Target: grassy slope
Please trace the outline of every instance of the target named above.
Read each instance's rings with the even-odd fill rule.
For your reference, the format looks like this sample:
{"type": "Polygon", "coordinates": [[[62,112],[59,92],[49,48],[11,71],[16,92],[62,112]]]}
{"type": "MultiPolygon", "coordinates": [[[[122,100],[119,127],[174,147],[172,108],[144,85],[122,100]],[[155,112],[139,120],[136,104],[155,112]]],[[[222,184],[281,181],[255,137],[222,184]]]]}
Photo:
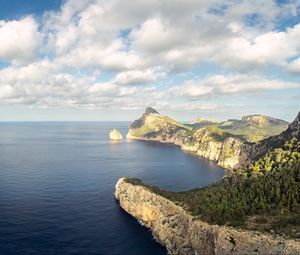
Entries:
{"type": "Polygon", "coordinates": [[[227,132],[237,135],[241,135],[242,136],[248,141],[253,142],[257,142],[270,136],[276,135],[282,132],[283,131],[287,128],[287,124],[271,123],[266,122],[266,123],[262,125],[256,124],[258,123],[253,123],[246,121],[233,120],[231,121],[227,121],[220,124],[217,126],[227,132]]]}
{"type": "Polygon", "coordinates": [[[184,125],[166,116],[155,114],[157,115],[153,115],[153,113],[150,117],[148,116],[147,118],[151,118],[150,124],[148,120],[142,127],[141,127],[137,129],[131,129],[131,135],[138,137],[143,137],[148,135],[149,134],[156,132],[160,130],[167,124],[182,128],[188,130],[192,130],[192,128],[184,125]]]}

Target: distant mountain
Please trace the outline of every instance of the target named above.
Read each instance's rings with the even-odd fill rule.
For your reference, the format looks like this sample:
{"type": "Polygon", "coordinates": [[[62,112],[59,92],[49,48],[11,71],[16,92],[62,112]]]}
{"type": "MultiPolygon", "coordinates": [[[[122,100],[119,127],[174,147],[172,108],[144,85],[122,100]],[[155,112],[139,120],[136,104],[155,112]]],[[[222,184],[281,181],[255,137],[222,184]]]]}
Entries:
{"type": "Polygon", "coordinates": [[[227,132],[233,134],[242,136],[246,140],[252,142],[257,142],[271,136],[279,134],[287,128],[289,123],[285,121],[267,116],[261,115],[249,115],[248,116],[244,116],[241,120],[233,119],[220,123],[218,127],[227,132]]]}
{"type": "Polygon", "coordinates": [[[247,165],[252,160],[258,159],[260,157],[265,154],[270,150],[274,148],[283,146],[285,142],[290,140],[294,138],[298,140],[300,140],[300,112],[299,112],[294,121],[290,124],[289,124],[287,129],[281,133],[280,134],[269,137],[253,145],[245,145],[242,150],[241,153],[241,159],[240,161],[243,166],[247,165]]]}
{"type": "Polygon", "coordinates": [[[203,117],[199,117],[199,118],[194,119],[187,124],[186,125],[191,127],[195,129],[200,128],[206,126],[213,125],[217,125],[219,122],[216,120],[203,117]]]}
{"type": "Polygon", "coordinates": [[[251,142],[257,142],[271,136],[279,134],[287,128],[289,123],[283,120],[278,119],[271,117],[258,114],[250,115],[244,116],[241,120],[237,119],[230,119],[226,121],[220,122],[212,119],[206,118],[197,118],[185,125],[192,127],[193,129],[197,129],[208,126],[215,126],[221,129],[226,132],[239,136],[245,140],[251,142]]]}
{"type": "Polygon", "coordinates": [[[284,125],[288,125],[289,123],[283,120],[282,120],[267,116],[258,114],[254,114],[256,115],[247,115],[242,117],[242,121],[243,121],[256,124],[263,126],[269,124],[280,125],[280,124],[284,125]]]}

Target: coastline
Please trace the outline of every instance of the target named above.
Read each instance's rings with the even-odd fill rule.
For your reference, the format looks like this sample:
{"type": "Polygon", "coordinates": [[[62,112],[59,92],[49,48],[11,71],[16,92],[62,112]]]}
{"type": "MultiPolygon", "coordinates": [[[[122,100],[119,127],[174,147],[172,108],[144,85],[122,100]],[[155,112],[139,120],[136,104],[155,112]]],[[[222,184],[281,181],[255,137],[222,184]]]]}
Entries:
{"type": "Polygon", "coordinates": [[[131,184],[123,177],[118,180],[115,190],[115,196],[122,208],[128,213],[144,224],[148,228],[150,228],[153,234],[159,241],[172,254],[180,254],[184,255],[197,254],[209,255],[210,254],[229,254],[280,254],[284,255],[295,254],[300,251],[300,243],[299,241],[262,233],[257,231],[243,230],[226,226],[212,225],[195,218],[182,207],[167,199],[151,191],[145,186],[131,184]]]}

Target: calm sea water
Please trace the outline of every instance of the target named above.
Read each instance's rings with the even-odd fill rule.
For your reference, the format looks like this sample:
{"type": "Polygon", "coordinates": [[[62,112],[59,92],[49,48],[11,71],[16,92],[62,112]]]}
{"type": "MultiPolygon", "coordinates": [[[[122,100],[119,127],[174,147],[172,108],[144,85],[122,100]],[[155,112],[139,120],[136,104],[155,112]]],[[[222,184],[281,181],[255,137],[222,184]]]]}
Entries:
{"type": "Polygon", "coordinates": [[[114,186],[119,177],[126,176],[142,178],[145,182],[173,190],[185,190],[199,186],[203,186],[220,179],[225,172],[213,163],[185,153],[175,146],[147,142],[131,141],[124,140],[119,143],[109,143],[108,134],[112,128],[118,128],[125,136],[129,123],[123,122],[81,122],[42,123],[0,123],[0,255],[17,254],[23,255],[30,254],[52,255],[57,254],[122,254],[153,255],[166,254],[166,250],[153,239],[150,231],[139,225],[137,221],[120,208],[114,198],[114,186]]]}

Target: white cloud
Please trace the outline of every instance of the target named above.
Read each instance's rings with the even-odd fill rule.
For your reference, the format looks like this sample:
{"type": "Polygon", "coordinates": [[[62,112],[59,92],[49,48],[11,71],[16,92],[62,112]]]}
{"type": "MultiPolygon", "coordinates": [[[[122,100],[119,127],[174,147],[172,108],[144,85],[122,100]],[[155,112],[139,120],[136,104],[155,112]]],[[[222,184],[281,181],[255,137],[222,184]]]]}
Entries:
{"type": "Polygon", "coordinates": [[[164,65],[169,69],[175,71],[184,71],[194,67],[201,61],[212,62],[231,69],[246,71],[254,69],[258,70],[269,65],[284,65],[288,59],[299,52],[299,25],[282,32],[274,30],[276,19],[298,14],[299,1],[277,5],[273,0],[259,1],[234,0],[225,2],[220,0],[208,1],[198,1],[194,0],[182,1],[153,0],[126,1],[79,1],[69,0],[63,6],[60,12],[45,15],[44,31],[48,39],[48,49],[54,50],[58,58],[63,58],[64,63],[76,68],[91,67],[101,68],[105,70],[124,70],[140,68],[152,68],[158,65],[164,65]],[[250,25],[246,22],[250,19],[255,23],[250,25]]]}
{"type": "Polygon", "coordinates": [[[114,80],[114,83],[121,84],[139,84],[152,83],[157,82],[157,81],[166,77],[166,73],[153,69],[148,69],[144,70],[132,70],[119,73],[117,75],[114,80]]]}
{"type": "Polygon", "coordinates": [[[113,80],[106,82],[98,82],[98,72],[91,75],[69,74],[65,68],[58,63],[54,63],[47,61],[40,62],[31,64],[27,66],[19,67],[10,67],[0,70],[0,104],[22,104],[40,107],[70,107],[94,109],[100,108],[115,107],[116,105],[121,108],[137,106],[149,101],[146,97],[151,96],[151,103],[157,99],[159,94],[154,87],[146,87],[124,86],[116,84],[113,80]]]}
{"type": "Polygon", "coordinates": [[[222,75],[216,75],[209,77],[205,79],[197,79],[185,81],[182,85],[177,86],[170,89],[170,92],[177,96],[181,96],[191,98],[199,98],[203,97],[212,96],[239,95],[246,94],[261,93],[265,91],[288,89],[289,88],[300,88],[300,83],[286,82],[273,79],[267,79],[262,77],[251,75],[238,74],[236,75],[230,75],[226,76],[222,75]]]}
{"type": "Polygon", "coordinates": [[[118,71],[123,70],[132,69],[143,66],[144,61],[137,55],[133,52],[124,50],[125,46],[121,39],[117,39],[114,41],[112,41],[110,45],[104,48],[98,45],[91,45],[87,47],[84,46],[76,48],[72,50],[67,54],[59,58],[59,61],[65,65],[74,67],[79,69],[86,67],[95,67],[101,68],[105,70],[109,70],[118,71]]]}
{"type": "Polygon", "coordinates": [[[294,60],[287,65],[288,72],[289,70],[292,73],[296,74],[300,74],[300,58],[298,58],[294,60]]]}
{"type": "Polygon", "coordinates": [[[160,51],[167,50],[182,44],[187,40],[187,38],[182,37],[182,31],[179,30],[182,28],[176,28],[170,24],[166,21],[164,21],[160,18],[154,18],[145,21],[139,28],[133,30],[130,35],[130,39],[132,40],[133,47],[136,47],[138,49],[156,53],[160,51]]]}
{"type": "Polygon", "coordinates": [[[222,65],[232,67],[238,70],[241,69],[254,69],[269,65],[283,65],[286,63],[287,59],[297,54],[300,49],[300,42],[298,39],[300,36],[300,24],[290,28],[283,32],[269,32],[261,34],[253,38],[249,38],[238,36],[228,40],[223,44],[219,45],[212,57],[213,60],[222,65]]]}
{"type": "Polygon", "coordinates": [[[20,64],[27,63],[34,60],[37,54],[38,48],[41,42],[41,35],[38,31],[38,25],[35,20],[31,17],[26,17],[20,20],[6,21],[0,20],[0,60],[11,61],[15,64],[20,64]]]}
{"type": "Polygon", "coordinates": [[[291,88],[298,88],[299,84],[277,80],[264,76],[264,69],[275,65],[296,74],[300,74],[300,24],[278,30],[277,21],[292,15],[296,16],[300,1],[290,1],[285,4],[278,4],[272,0],[261,1],[237,0],[228,1],[216,0],[172,0],[136,0],[128,1],[114,0],[110,1],[94,0],[66,0],[59,11],[47,12],[39,23],[32,17],[26,17],[19,20],[7,21],[0,21],[0,60],[12,62],[9,66],[0,68],[0,103],[19,103],[43,107],[107,108],[116,107],[131,109],[144,108],[145,104],[161,108],[211,111],[220,107],[212,102],[201,102],[197,100],[227,95],[234,96],[291,88]],[[198,67],[199,61],[210,76],[205,79],[197,79],[197,74],[205,72],[198,67]],[[218,73],[233,73],[230,75],[218,75],[218,73]],[[172,87],[180,82],[180,86],[172,87]]]}
{"type": "Polygon", "coordinates": [[[12,86],[8,85],[2,85],[1,87],[0,94],[0,98],[11,98],[15,96],[15,92],[12,86]]]}

